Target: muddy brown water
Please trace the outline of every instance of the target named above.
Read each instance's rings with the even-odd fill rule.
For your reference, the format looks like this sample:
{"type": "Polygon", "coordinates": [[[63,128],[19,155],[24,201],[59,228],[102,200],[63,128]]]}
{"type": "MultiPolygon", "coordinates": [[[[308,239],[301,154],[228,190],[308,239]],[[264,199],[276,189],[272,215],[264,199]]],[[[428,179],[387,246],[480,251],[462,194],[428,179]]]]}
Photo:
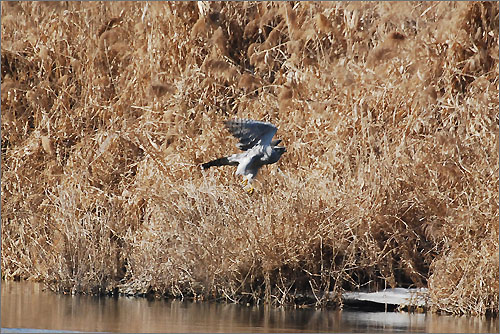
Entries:
{"type": "Polygon", "coordinates": [[[25,332],[77,331],[90,332],[150,332],[309,332],[447,332],[484,332],[499,333],[499,319],[431,315],[388,312],[372,312],[281,308],[253,307],[230,304],[202,302],[197,303],[166,300],[148,300],[144,298],[73,296],[55,294],[45,290],[42,284],[26,282],[11,282],[1,281],[1,322],[2,332],[20,333],[25,332]]]}

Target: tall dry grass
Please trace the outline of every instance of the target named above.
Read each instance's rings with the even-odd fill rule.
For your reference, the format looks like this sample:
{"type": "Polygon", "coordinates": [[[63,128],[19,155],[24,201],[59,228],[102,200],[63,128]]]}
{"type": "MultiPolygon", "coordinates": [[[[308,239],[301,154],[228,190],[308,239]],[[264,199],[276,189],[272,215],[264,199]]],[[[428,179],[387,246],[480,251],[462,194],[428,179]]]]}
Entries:
{"type": "Polygon", "coordinates": [[[498,105],[499,2],[330,2],[324,3],[224,2],[3,2],[2,7],[2,84],[1,88],[2,126],[2,279],[37,279],[62,292],[157,294],[260,303],[285,304],[299,302],[304,295],[315,295],[317,305],[339,302],[343,290],[392,286],[428,286],[434,310],[460,314],[498,313],[499,294],[499,205],[498,105]],[[254,197],[243,192],[230,167],[201,172],[198,164],[235,150],[234,142],[221,123],[231,117],[247,117],[274,122],[288,150],[278,164],[262,170],[254,197]]]}

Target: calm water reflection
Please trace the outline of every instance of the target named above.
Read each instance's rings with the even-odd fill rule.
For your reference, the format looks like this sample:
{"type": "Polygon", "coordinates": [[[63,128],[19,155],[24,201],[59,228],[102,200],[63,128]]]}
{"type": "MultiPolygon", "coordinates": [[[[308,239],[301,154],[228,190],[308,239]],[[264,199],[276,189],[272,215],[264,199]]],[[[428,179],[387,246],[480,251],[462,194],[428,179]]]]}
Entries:
{"type": "Polygon", "coordinates": [[[499,319],[441,316],[419,314],[347,311],[323,311],[308,309],[291,309],[259,307],[246,307],[232,304],[198,303],[158,300],[149,301],[143,298],[101,298],[85,296],[70,296],[58,295],[45,291],[40,284],[21,282],[1,282],[1,328],[27,328],[80,331],[141,332],[396,332],[499,332],[499,319]]]}

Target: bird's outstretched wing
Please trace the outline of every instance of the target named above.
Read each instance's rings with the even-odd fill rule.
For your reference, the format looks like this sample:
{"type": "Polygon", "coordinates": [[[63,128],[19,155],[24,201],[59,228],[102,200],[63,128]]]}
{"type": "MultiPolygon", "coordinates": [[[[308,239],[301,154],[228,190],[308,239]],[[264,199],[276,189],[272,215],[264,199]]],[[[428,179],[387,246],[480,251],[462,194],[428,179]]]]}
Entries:
{"type": "Polygon", "coordinates": [[[260,144],[265,146],[271,144],[272,137],[274,136],[277,131],[277,127],[270,123],[245,119],[228,120],[225,123],[226,128],[230,131],[232,135],[239,139],[237,147],[244,151],[245,151],[260,143],[260,144]]]}

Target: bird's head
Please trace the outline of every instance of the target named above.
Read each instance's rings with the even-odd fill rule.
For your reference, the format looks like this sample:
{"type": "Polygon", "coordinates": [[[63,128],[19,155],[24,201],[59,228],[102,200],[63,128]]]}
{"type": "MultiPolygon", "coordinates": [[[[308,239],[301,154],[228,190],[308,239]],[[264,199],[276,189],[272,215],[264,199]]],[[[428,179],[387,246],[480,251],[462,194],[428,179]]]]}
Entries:
{"type": "Polygon", "coordinates": [[[286,152],[286,148],[284,147],[280,147],[276,146],[274,147],[273,148],[273,152],[271,156],[271,160],[274,162],[278,161],[281,157],[282,154],[286,152]]]}
{"type": "Polygon", "coordinates": [[[274,149],[280,153],[280,155],[281,155],[286,152],[286,148],[284,147],[275,147],[274,149]]]}

